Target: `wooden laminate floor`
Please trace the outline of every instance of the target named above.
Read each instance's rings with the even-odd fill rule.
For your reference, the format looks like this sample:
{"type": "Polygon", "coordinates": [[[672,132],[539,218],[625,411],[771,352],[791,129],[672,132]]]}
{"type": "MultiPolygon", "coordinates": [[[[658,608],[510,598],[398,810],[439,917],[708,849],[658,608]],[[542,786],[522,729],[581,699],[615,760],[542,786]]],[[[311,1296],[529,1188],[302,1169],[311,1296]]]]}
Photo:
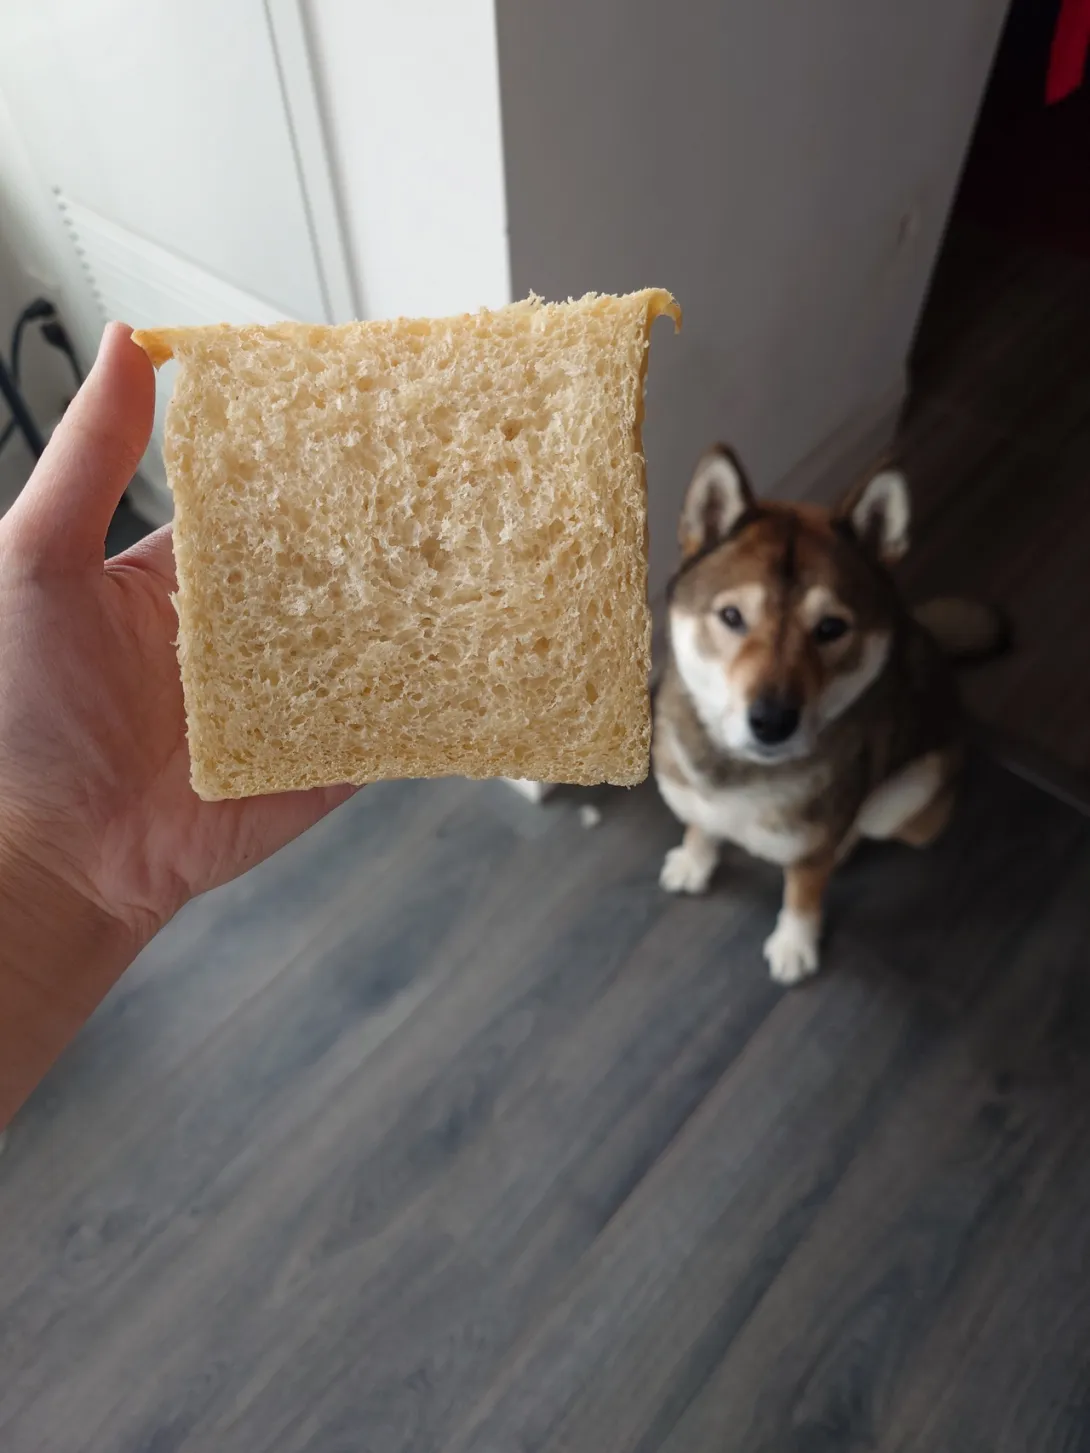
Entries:
{"type": "Polygon", "coordinates": [[[1090,1443],[1090,822],[994,765],[978,763],[956,829],[931,853],[873,848],[852,862],[835,885],[826,972],[807,989],[784,993],[770,983],[759,956],[777,901],[774,873],[732,858],[705,901],[672,901],[655,888],[660,858],[678,833],[651,789],[603,797],[604,823],[585,831],[570,800],[532,809],[497,784],[393,784],[368,790],[272,863],[187,909],[145,954],[17,1121],[0,1165],[0,1446],[8,1453],[526,1453],[849,1453],[1075,1453],[1090,1443]]]}
{"type": "Polygon", "coordinates": [[[969,703],[1006,755],[1090,809],[1090,259],[1017,241],[968,222],[956,221],[948,238],[922,325],[915,361],[913,397],[898,451],[911,480],[916,514],[914,545],[902,573],[913,596],[957,592],[993,599],[1006,607],[1016,627],[1017,647],[1006,660],[973,674],[966,684],[969,703]]]}

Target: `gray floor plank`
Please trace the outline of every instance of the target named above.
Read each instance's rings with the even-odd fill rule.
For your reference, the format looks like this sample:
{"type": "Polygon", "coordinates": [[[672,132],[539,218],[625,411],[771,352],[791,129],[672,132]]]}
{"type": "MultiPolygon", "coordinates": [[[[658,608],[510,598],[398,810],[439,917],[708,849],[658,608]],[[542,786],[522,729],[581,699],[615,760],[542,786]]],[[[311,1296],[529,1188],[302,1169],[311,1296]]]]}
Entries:
{"type": "MultiPolygon", "coordinates": [[[[657,867],[677,831],[651,789],[606,796],[603,826],[585,832],[571,800],[552,805],[525,827],[485,786],[413,783],[363,794],[283,859],[186,911],[102,1009],[17,1122],[0,1168],[0,1443],[11,1452],[339,1453],[387,1450],[809,1448],[826,1423],[909,1449],[973,1421],[966,1398],[943,1377],[945,1322],[971,1330],[993,1304],[1044,1329],[1048,1308],[1027,1308],[1036,1226],[1075,1224],[1057,1178],[1072,1149],[1072,1121],[1048,1117],[1083,1069],[1085,1000],[1070,962],[1090,907],[1068,888],[1087,867],[1090,824],[996,768],[978,764],[954,832],[932,853],[867,851],[846,869],[834,893],[827,973],[802,993],[784,995],[769,982],[759,952],[776,906],[776,874],[730,854],[708,899],[677,903],[656,889],[657,867]],[[996,1288],[994,1266],[1016,1249],[1029,1265],[1016,1288],[996,1288]],[[989,1074],[1030,1083],[1003,1119],[989,1074]]],[[[1022,1425],[1045,1428],[1032,1398],[1070,1388],[1042,1358],[1016,1389],[1022,1425]]]]}

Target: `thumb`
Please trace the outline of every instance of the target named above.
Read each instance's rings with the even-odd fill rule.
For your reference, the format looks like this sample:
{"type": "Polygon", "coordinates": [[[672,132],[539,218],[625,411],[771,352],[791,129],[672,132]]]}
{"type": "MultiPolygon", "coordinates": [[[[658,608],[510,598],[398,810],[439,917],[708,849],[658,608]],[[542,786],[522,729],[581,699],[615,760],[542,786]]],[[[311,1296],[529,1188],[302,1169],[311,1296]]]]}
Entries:
{"type": "Polygon", "coordinates": [[[59,571],[102,566],[105,536],[115,509],[134,473],[149,440],[154,412],[154,370],[145,352],[131,341],[131,328],[112,322],[105,330],[94,367],[58,425],[34,471],[7,517],[20,553],[42,568],[59,571]]]}

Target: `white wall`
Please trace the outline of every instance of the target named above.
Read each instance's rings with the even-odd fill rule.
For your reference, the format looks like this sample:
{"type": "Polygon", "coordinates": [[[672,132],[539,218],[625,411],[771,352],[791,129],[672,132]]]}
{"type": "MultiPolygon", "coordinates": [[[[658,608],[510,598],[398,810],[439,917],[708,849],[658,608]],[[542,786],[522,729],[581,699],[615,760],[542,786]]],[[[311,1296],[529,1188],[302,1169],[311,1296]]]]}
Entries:
{"type": "MultiPolygon", "coordinates": [[[[9,290],[14,298],[45,291],[56,299],[85,359],[95,352],[105,309],[139,323],[197,321],[170,290],[145,242],[176,253],[204,313],[231,318],[213,283],[231,283],[287,316],[323,317],[305,217],[272,64],[267,17],[276,16],[278,46],[304,34],[346,240],[350,285],[364,316],[452,312],[510,300],[494,15],[491,0],[398,0],[296,0],[232,5],[229,27],[213,0],[178,9],[116,0],[20,0],[9,9],[0,74],[0,237],[10,236],[21,264],[9,290]],[[108,270],[112,287],[97,301],[50,189],[54,185],[125,233],[109,238],[109,258],[96,256],[99,286],[108,270]],[[220,111],[191,126],[182,115],[153,117],[155,86],[185,85],[211,65],[220,67],[220,111]],[[231,84],[241,53],[248,65],[231,84]]],[[[294,51],[280,57],[306,85],[307,59],[294,51]]],[[[168,503],[152,489],[138,498],[157,518],[168,503]]],[[[8,311],[0,276],[0,328],[7,332],[8,311]]],[[[150,480],[162,474],[153,448],[146,463],[150,480]]],[[[337,316],[352,316],[351,300],[337,304],[337,316]]]]}
{"type": "MultiPolygon", "coordinates": [[[[442,313],[504,303],[510,299],[495,27],[492,0],[398,0],[301,0],[358,296],[365,316],[442,313]]],[[[24,269],[31,267],[52,291],[81,293],[79,271],[43,179],[37,176],[12,111],[0,91],[0,232],[9,237],[24,269]]],[[[95,305],[82,296],[67,301],[79,316],[73,326],[85,350],[97,338],[95,305]]],[[[200,190],[180,189],[188,208],[200,211],[200,190]]],[[[200,169],[199,135],[193,134],[193,166],[200,169]]],[[[156,147],[154,124],[146,130],[149,147],[156,147]]],[[[170,27],[163,27],[163,45],[171,43],[170,27]]]]}
{"type": "MultiPolygon", "coordinates": [[[[646,438],[651,496],[653,590],[670,571],[677,506],[695,455],[716,436],[732,439],[764,488],[782,481],[806,455],[900,389],[910,341],[1005,8],[1003,0],[565,0],[330,0],[302,0],[358,296],[365,316],[460,311],[536,290],[549,297],[663,284],[677,293],[687,317],[679,340],[661,324],[652,367],[646,438]]],[[[47,190],[33,172],[0,98],[0,221],[23,264],[54,290],[86,354],[101,323],[47,190]]]]}
{"type": "MultiPolygon", "coordinates": [[[[51,236],[48,221],[48,205],[40,182],[36,179],[21,138],[2,94],[0,94],[0,343],[6,357],[12,325],[24,305],[41,294],[60,305],[63,291],[53,252],[59,244],[59,229],[51,236]]],[[[71,371],[62,356],[33,342],[25,345],[23,387],[37,419],[46,425],[61,406],[72,382],[71,371]]]]}
{"type": "MultiPolygon", "coordinates": [[[[7,359],[12,329],[20,310],[35,296],[42,295],[64,307],[64,292],[50,256],[55,240],[47,239],[46,204],[2,95],[0,95],[0,345],[7,359]]],[[[55,420],[75,385],[66,359],[29,333],[23,348],[22,390],[36,420],[44,431],[55,420]]],[[[20,437],[12,437],[0,455],[0,513],[5,509],[25,482],[34,460],[20,437]]],[[[7,423],[7,410],[0,404],[0,429],[7,423]]],[[[66,320],[79,345],[79,329],[66,320]]]]}
{"type": "Polygon", "coordinates": [[[365,316],[442,315],[510,301],[494,12],[492,0],[309,0],[309,29],[356,280],[365,316]]]}
{"type": "Polygon", "coordinates": [[[517,295],[532,288],[549,297],[657,285],[674,290],[685,311],[685,332],[675,341],[664,324],[653,346],[646,438],[651,499],[652,590],[660,588],[672,565],[677,508],[696,455],[716,437],[735,443],[761,488],[776,484],[825,441],[898,394],[914,328],[1006,7],[1004,0],[570,0],[497,0],[513,285],[517,295]]]}

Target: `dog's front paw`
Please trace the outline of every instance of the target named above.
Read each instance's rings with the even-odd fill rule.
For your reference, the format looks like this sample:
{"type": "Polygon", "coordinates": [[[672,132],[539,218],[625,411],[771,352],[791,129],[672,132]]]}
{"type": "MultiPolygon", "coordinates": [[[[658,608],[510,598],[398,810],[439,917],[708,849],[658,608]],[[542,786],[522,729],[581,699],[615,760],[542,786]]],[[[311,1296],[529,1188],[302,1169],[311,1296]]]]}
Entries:
{"type": "Polygon", "coordinates": [[[687,841],[666,853],[659,880],[661,888],[672,893],[701,894],[706,890],[715,868],[716,858],[714,851],[702,852],[687,841]]]}
{"type": "Polygon", "coordinates": [[[784,908],[780,913],[775,930],[763,946],[773,980],[784,985],[794,985],[817,972],[819,965],[820,923],[818,917],[799,914],[784,908]]]}

